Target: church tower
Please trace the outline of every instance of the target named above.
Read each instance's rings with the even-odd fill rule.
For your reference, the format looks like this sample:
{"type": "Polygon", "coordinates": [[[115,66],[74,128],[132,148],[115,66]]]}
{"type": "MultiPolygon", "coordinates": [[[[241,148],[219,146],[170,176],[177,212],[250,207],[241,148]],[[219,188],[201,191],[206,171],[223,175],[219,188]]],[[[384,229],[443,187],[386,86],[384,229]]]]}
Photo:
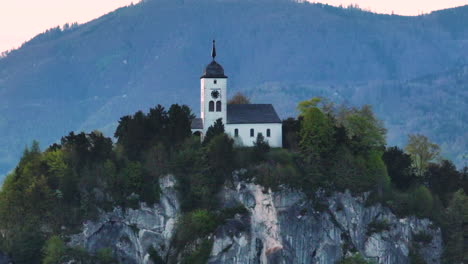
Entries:
{"type": "Polygon", "coordinates": [[[226,124],[227,118],[227,76],[225,76],[223,67],[215,61],[216,53],[215,41],[213,39],[212,53],[211,51],[212,62],[205,67],[202,77],[200,77],[201,81],[201,118],[203,121],[203,134],[205,134],[207,130],[217,119],[221,118],[224,124],[226,124]]]}

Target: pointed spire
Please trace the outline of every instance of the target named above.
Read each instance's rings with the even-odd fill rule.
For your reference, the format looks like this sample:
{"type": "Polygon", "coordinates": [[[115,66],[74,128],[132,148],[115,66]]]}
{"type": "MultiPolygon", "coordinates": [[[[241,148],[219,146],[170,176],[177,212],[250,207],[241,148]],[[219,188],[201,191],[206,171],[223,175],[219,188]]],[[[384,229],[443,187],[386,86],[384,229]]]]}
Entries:
{"type": "Polygon", "coordinates": [[[216,56],[216,53],[215,40],[213,40],[212,49],[211,55],[213,59],[214,60],[216,56]]]}

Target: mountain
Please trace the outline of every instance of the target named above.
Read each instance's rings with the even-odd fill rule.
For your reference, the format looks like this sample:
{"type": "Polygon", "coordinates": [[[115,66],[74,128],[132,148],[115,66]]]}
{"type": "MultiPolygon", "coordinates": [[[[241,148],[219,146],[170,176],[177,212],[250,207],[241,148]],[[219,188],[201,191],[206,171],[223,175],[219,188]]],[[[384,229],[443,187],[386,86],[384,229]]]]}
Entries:
{"type": "Polygon", "coordinates": [[[0,175],[13,168],[20,155],[17,151],[36,138],[44,147],[59,140],[61,136],[72,130],[89,130],[98,128],[111,136],[120,116],[158,104],[187,103],[197,114],[199,109],[199,77],[205,64],[209,63],[210,41],[216,38],[218,45],[218,60],[224,67],[229,79],[229,94],[243,90],[256,101],[276,104],[283,118],[295,114],[295,101],[288,98],[303,99],[321,95],[335,95],[337,101],[358,104],[371,101],[376,111],[390,129],[389,136],[390,144],[403,144],[402,132],[409,133],[423,132],[443,147],[444,155],[462,165],[467,146],[466,136],[467,112],[466,65],[468,61],[468,6],[435,12],[428,15],[413,17],[379,15],[353,8],[345,9],[325,5],[282,1],[249,1],[243,0],[223,1],[206,0],[202,1],[148,1],[122,8],[83,25],[51,29],[37,36],[18,49],[10,52],[0,60],[0,171],[0,175]]]}

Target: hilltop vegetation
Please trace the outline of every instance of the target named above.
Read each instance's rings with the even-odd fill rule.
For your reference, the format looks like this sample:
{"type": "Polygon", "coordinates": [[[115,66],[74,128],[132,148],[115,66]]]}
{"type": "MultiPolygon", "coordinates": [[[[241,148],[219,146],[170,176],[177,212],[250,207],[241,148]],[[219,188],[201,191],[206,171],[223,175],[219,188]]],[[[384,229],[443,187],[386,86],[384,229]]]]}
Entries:
{"type": "Polygon", "coordinates": [[[99,129],[109,136],[117,125],[116,120],[125,113],[134,112],[140,107],[150,107],[157,101],[166,106],[173,102],[186,104],[197,110],[199,101],[198,79],[205,63],[209,61],[209,42],[215,37],[219,44],[218,58],[230,79],[230,92],[245,91],[254,101],[276,104],[282,118],[294,114],[294,102],[316,96],[326,96],[338,102],[361,105],[363,100],[372,104],[389,129],[389,139],[392,144],[405,145],[406,133],[424,133],[442,146],[444,155],[463,165],[462,155],[466,152],[466,76],[459,81],[449,72],[460,72],[467,63],[468,7],[462,7],[417,17],[406,17],[374,14],[354,8],[337,8],[323,5],[282,1],[145,1],[140,4],[122,8],[86,24],[52,29],[36,37],[0,60],[0,174],[14,167],[21,154],[20,150],[34,137],[47,146],[69,131],[99,129]],[[448,82],[427,82],[416,78],[437,73],[448,82]],[[219,15],[206,15],[206,10],[219,15]]]}
{"type": "MultiPolygon", "coordinates": [[[[224,133],[224,126],[220,121],[213,124],[203,142],[190,131],[191,110],[187,106],[173,105],[166,111],[161,105],[150,109],[148,113],[139,112],[121,118],[115,132],[116,144],[98,132],[70,134],[62,138],[60,144],[53,144],[42,152],[36,142],[24,151],[23,156],[16,168],[7,178],[0,193],[0,228],[2,232],[0,249],[10,255],[16,263],[54,263],[74,258],[82,263],[113,263],[111,252],[105,247],[92,254],[79,248],[70,248],[65,244],[70,234],[76,233],[85,219],[95,219],[102,210],[106,211],[118,206],[125,208],[137,208],[141,202],[151,205],[158,202],[160,193],[158,179],[167,174],[175,174],[183,213],[178,223],[172,246],[186,263],[204,263],[210,252],[212,243],[208,236],[233,215],[249,213],[244,207],[221,209],[215,197],[223,185],[232,182],[233,172],[244,181],[252,181],[268,189],[289,188],[304,191],[316,204],[317,210],[322,210],[324,201],[315,196],[317,192],[330,194],[336,191],[350,190],[354,193],[371,192],[366,204],[381,202],[401,217],[412,215],[429,218],[443,227],[446,248],[445,261],[451,264],[464,259],[462,227],[468,213],[468,199],[465,193],[468,189],[467,170],[458,171],[450,161],[434,162],[438,151],[421,135],[415,135],[406,153],[397,147],[385,148],[385,129],[368,105],[360,108],[339,106],[317,98],[299,103],[300,116],[284,120],[284,149],[271,149],[260,135],[252,148],[234,147],[234,141],[224,133]],[[433,156],[421,155],[429,151],[433,156]]],[[[367,232],[378,232],[386,228],[385,223],[375,222],[367,232]]],[[[175,256],[160,256],[156,250],[151,250],[153,260],[162,261],[175,256]]],[[[363,258],[357,256],[344,259],[342,263],[363,263],[363,258]]],[[[419,233],[417,239],[424,241],[431,239],[419,233]]]]}

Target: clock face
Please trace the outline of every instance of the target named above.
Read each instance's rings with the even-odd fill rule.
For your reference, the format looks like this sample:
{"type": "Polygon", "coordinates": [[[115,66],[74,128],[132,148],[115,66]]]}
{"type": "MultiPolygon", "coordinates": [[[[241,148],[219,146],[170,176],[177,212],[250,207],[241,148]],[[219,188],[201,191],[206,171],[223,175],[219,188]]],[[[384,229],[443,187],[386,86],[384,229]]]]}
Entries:
{"type": "Polygon", "coordinates": [[[219,98],[220,94],[219,91],[215,91],[217,90],[211,92],[211,94],[212,98],[216,99],[219,98]]]}

